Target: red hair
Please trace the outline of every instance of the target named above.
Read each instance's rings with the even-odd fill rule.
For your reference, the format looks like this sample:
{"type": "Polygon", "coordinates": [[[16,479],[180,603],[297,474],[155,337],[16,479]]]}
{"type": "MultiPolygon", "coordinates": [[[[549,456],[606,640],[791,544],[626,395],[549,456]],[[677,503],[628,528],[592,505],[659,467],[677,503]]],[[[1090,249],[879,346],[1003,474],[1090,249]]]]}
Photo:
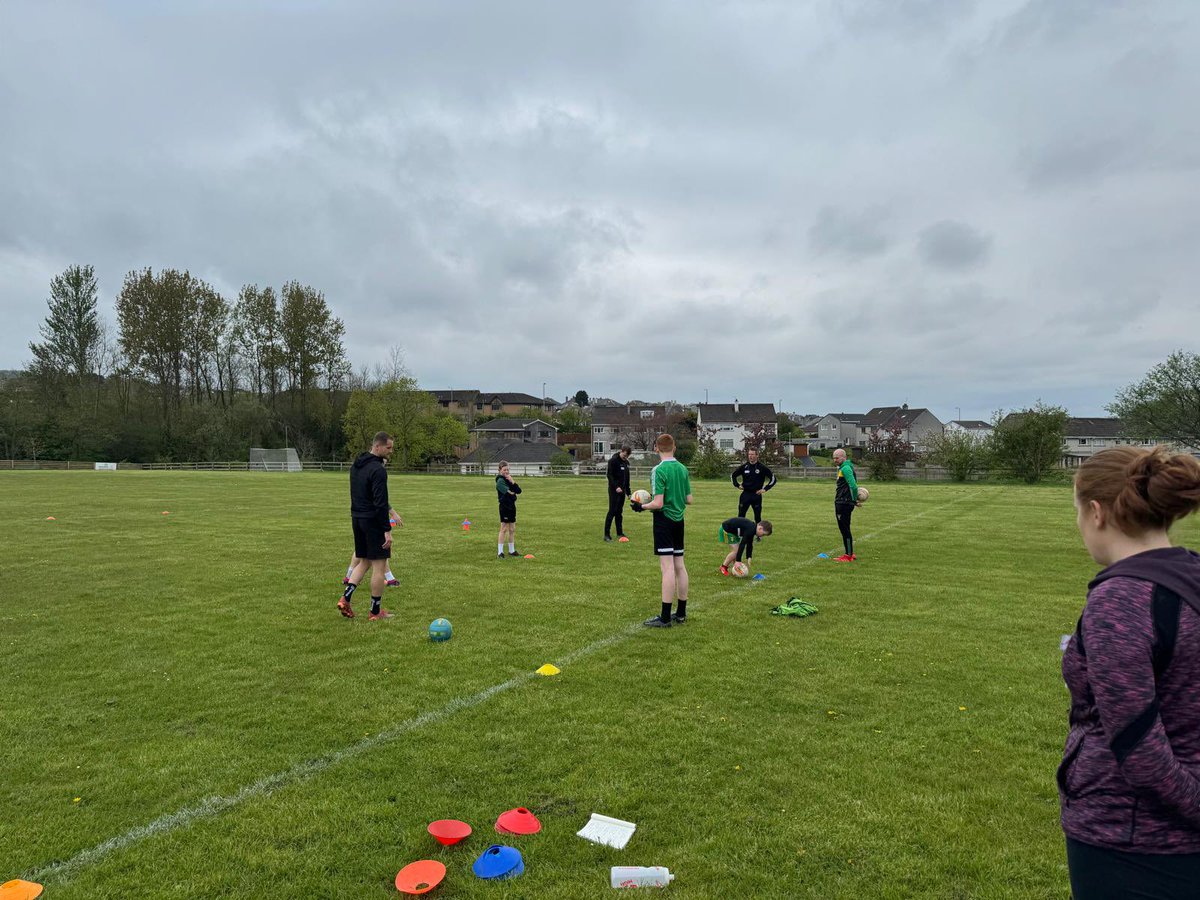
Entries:
{"type": "Polygon", "coordinates": [[[1136,536],[1153,529],[1169,529],[1172,523],[1200,509],[1200,461],[1187,454],[1170,454],[1162,447],[1147,449],[1125,446],[1102,451],[1081,464],[1075,479],[1075,492],[1081,502],[1096,501],[1107,510],[1118,528],[1127,535],[1136,536]]]}

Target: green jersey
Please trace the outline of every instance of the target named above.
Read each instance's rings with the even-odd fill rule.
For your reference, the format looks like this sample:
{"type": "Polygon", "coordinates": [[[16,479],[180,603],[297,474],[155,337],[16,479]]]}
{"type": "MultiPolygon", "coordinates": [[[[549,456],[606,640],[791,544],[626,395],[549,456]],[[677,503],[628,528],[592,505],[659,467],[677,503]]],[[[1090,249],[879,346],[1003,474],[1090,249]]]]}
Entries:
{"type": "Polygon", "coordinates": [[[848,459],[839,466],[836,479],[835,503],[856,503],[858,496],[858,487],[853,467],[848,459]]]}
{"type": "Polygon", "coordinates": [[[652,496],[663,495],[664,499],[662,511],[666,517],[675,521],[683,521],[686,509],[687,497],[690,493],[690,478],[686,467],[676,459],[666,459],[655,466],[651,474],[652,496]]]}

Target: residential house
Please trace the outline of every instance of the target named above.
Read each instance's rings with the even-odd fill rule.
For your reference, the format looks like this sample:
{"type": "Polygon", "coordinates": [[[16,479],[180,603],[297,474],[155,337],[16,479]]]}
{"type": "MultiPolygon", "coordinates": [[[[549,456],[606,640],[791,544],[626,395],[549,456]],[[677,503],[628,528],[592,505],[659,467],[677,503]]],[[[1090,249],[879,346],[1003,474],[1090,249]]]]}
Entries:
{"type": "Polygon", "coordinates": [[[441,407],[469,425],[473,422],[477,413],[476,406],[480,393],[479,389],[450,389],[448,390],[431,390],[426,392],[434,396],[441,407]]]}
{"type": "Polygon", "coordinates": [[[858,423],[857,428],[858,446],[866,447],[875,433],[898,428],[901,438],[912,445],[914,450],[919,453],[925,451],[930,439],[943,433],[944,429],[943,423],[931,412],[924,408],[910,408],[905,404],[898,407],[879,407],[871,409],[858,423]]]}
{"type": "Polygon", "coordinates": [[[1117,446],[1128,445],[1150,447],[1160,443],[1156,440],[1125,437],[1122,421],[1118,418],[1104,417],[1070,417],[1067,422],[1064,432],[1064,441],[1062,465],[1069,468],[1077,467],[1084,461],[1101,450],[1117,446]]]}
{"type": "Polygon", "coordinates": [[[712,433],[720,450],[740,452],[744,447],[746,439],[757,429],[761,429],[769,439],[777,435],[777,415],[773,403],[740,403],[737,399],[731,404],[699,404],[697,411],[697,432],[707,431],[712,433]]]}
{"type": "Polygon", "coordinates": [[[858,424],[865,414],[857,413],[838,412],[824,415],[817,419],[813,444],[820,449],[861,446],[858,435],[858,424]]]}
{"type": "Polygon", "coordinates": [[[483,416],[513,416],[518,415],[527,408],[535,408],[547,413],[553,412],[559,404],[552,398],[540,398],[526,393],[514,392],[484,392],[474,389],[434,390],[427,391],[436,398],[441,406],[468,422],[483,416]]]}
{"type": "Polygon", "coordinates": [[[488,421],[470,429],[470,448],[474,449],[481,444],[534,443],[548,442],[557,445],[557,427],[540,419],[522,419],[503,417],[488,421]]]}
{"type": "Polygon", "coordinates": [[[560,451],[557,442],[557,427],[538,419],[497,418],[471,429],[471,451],[460,460],[460,471],[464,474],[481,471],[495,474],[500,460],[509,462],[513,475],[539,475],[548,473],[553,456],[560,451]]]}
{"type": "Polygon", "coordinates": [[[657,404],[629,404],[616,407],[592,405],[592,457],[606,458],[626,444],[636,449],[651,450],[655,436],[675,424],[665,405],[657,404]]]}
{"type": "Polygon", "coordinates": [[[992,436],[994,429],[990,423],[980,420],[952,420],[944,425],[944,434],[968,434],[979,439],[983,439],[992,436]]]}

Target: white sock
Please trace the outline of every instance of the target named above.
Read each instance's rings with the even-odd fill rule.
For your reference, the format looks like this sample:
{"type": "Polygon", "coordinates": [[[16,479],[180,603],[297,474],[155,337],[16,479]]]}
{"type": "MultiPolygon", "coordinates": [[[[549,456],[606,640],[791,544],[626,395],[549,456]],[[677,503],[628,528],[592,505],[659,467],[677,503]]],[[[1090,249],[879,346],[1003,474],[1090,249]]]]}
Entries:
{"type": "Polygon", "coordinates": [[[353,575],[354,569],[355,567],[352,565],[347,567],[346,577],[349,578],[353,575]]]}
{"type": "Polygon", "coordinates": [[[499,542],[501,543],[498,543],[498,555],[502,555],[503,553],[503,542],[499,542]]]}
{"type": "Polygon", "coordinates": [[[392,581],[396,580],[392,572],[389,569],[385,571],[385,581],[392,581]]]}
{"type": "Polygon", "coordinates": [[[508,547],[508,549],[510,553],[515,552],[515,546],[513,542],[509,542],[508,547]]]}

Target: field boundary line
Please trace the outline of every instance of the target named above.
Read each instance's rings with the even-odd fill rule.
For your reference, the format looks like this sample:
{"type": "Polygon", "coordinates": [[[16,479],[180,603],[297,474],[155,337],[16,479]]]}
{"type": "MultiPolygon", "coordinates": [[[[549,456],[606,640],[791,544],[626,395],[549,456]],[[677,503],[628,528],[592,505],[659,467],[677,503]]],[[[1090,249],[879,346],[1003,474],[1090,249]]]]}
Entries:
{"type": "MultiPolygon", "coordinates": [[[[439,708],[407,719],[390,728],[340,749],[298,763],[282,771],[266,776],[229,794],[211,796],[110,838],[67,859],[49,863],[21,877],[37,882],[62,880],[116,852],[150,838],[188,827],[196,822],[214,817],[249,800],[265,797],[378,747],[390,743],[403,735],[440,722],[459,712],[479,706],[538,677],[536,671],[528,671],[469,695],[455,698],[439,708]]],[[[623,641],[637,633],[646,633],[639,621],[570,652],[556,660],[563,667],[623,641]]],[[[979,490],[891,523],[857,540],[870,540],[892,529],[904,526],[929,514],[978,496],[979,490]]],[[[746,589],[738,585],[713,594],[697,606],[704,605],[746,589]]],[[[815,556],[784,566],[779,572],[784,573],[815,563],[819,557],[815,556]]]]}

